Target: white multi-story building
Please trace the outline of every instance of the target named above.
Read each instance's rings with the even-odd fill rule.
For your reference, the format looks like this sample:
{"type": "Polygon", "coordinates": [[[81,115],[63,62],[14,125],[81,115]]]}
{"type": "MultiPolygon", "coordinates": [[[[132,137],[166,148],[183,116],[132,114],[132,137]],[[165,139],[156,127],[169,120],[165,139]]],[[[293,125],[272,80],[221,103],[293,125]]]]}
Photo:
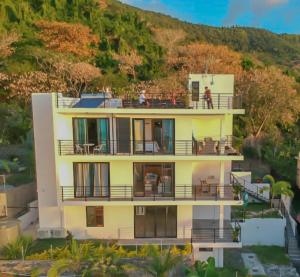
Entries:
{"type": "Polygon", "coordinates": [[[243,114],[244,110],[240,108],[238,98],[234,96],[234,75],[201,75],[195,74],[189,76],[189,96],[184,98],[179,97],[172,99],[162,95],[145,95],[145,99],[114,99],[107,93],[83,95],[79,98],[64,97],[59,94],[34,94],[32,98],[39,208],[39,237],[64,236],[68,229],[77,239],[104,239],[115,240],[121,244],[139,244],[146,243],[179,244],[192,243],[195,259],[205,259],[210,256],[215,256],[218,267],[223,265],[223,249],[227,247],[241,247],[239,231],[231,221],[231,205],[242,205],[240,191],[233,188],[231,174],[231,164],[233,160],[243,160],[243,156],[233,147],[232,138],[233,116],[237,114],[243,114]],[[207,85],[211,92],[203,93],[207,85]]]}

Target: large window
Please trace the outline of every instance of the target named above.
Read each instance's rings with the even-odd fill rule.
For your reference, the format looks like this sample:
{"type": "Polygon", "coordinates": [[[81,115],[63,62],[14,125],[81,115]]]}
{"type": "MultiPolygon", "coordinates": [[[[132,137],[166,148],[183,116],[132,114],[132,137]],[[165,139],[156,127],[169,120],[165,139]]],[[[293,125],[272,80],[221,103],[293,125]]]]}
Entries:
{"type": "Polygon", "coordinates": [[[174,153],[174,119],[133,119],[133,127],[134,149],[134,153],[170,154],[174,153]]]}
{"type": "Polygon", "coordinates": [[[91,152],[95,152],[108,153],[110,144],[109,141],[110,137],[109,130],[109,120],[106,118],[73,118],[73,133],[75,150],[81,149],[87,153],[91,152]]]}
{"type": "Polygon", "coordinates": [[[105,197],[109,197],[109,163],[74,163],[74,187],[75,197],[100,197],[98,198],[105,197]]]}
{"type": "Polygon", "coordinates": [[[103,206],[99,206],[95,207],[86,207],[86,217],[87,227],[103,227],[104,225],[104,210],[103,206]]]}
{"type": "Polygon", "coordinates": [[[174,163],[134,163],[134,193],[136,197],[140,196],[144,197],[156,195],[159,196],[163,196],[170,197],[174,195],[174,163]]]}

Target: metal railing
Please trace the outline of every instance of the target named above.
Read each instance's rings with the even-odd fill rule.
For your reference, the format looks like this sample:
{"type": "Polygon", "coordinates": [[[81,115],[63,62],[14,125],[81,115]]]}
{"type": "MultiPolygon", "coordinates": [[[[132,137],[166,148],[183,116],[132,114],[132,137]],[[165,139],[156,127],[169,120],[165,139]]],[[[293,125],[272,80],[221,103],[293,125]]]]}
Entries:
{"type": "Polygon", "coordinates": [[[251,189],[248,187],[247,186],[246,180],[242,178],[239,178],[232,173],[230,173],[230,182],[233,186],[235,188],[240,188],[242,191],[247,193],[253,197],[261,201],[268,202],[270,202],[270,199],[265,197],[263,193],[264,191],[264,189],[257,186],[256,186],[254,190],[253,188],[251,189]]]}
{"type": "Polygon", "coordinates": [[[191,233],[191,242],[194,243],[240,243],[241,241],[241,228],[238,222],[235,222],[233,227],[220,228],[216,227],[216,228],[211,227],[205,228],[194,228],[193,226],[191,233]]]}
{"type": "MultiPolygon", "coordinates": [[[[56,104],[57,108],[126,108],[157,109],[216,109],[214,110],[223,109],[242,109],[242,99],[241,95],[235,96],[225,93],[213,93],[211,96],[211,100],[208,105],[208,100],[204,96],[204,94],[200,94],[199,101],[190,101],[191,95],[188,94],[176,96],[172,96],[165,94],[160,94],[148,93],[145,98],[145,102],[141,104],[139,101],[139,95],[132,96],[130,95],[124,95],[118,98],[108,98],[95,95],[95,99],[101,99],[98,104],[90,106],[80,105],[78,104],[81,99],[86,99],[88,98],[79,98],[67,97],[56,94],[56,104]]],[[[87,99],[93,99],[92,97],[87,99]]]]}
{"type": "Polygon", "coordinates": [[[204,138],[196,140],[169,140],[165,141],[161,144],[154,140],[116,140],[94,141],[82,142],[74,140],[58,140],[58,149],[59,155],[191,155],[195,156],[202,155],[240,155],[240,153],[232,147],[232,136],[227,136],[220,139],[204,138]]]}
{"type": "Polygon", "coordinates": [[[101,186],[100,187],[80,186],[75,187],[71,186],[61,186],[61,196],[63,201],[67,200],[88,201],[100,201],[102,200],[115,201],[167,201],[171,200],[176,201],[182,201],[191,200],[189,201],[208,200],[219,201],[226,200],[240,200],[242,196],[234,194],[231,185],[220,186],[218,185],[179,185],[173,186],[167,190],[166,188],[159,192],[153,190],[151,191],[143,191],[137,190],[137,186],[125,185],[101,186]]]}

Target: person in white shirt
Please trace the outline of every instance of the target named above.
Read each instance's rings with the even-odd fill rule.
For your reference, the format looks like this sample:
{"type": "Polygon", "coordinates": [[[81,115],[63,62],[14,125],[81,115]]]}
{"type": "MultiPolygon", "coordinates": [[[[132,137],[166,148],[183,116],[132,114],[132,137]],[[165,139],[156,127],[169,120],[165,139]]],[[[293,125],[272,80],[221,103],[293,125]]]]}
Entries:
{"type": "Polygon", "coordinates": [[[140,92],[142,93],[139,95],[139,104],[142,105],[146,104],[145,90],[144,92],[144,90],[140,92]]]}

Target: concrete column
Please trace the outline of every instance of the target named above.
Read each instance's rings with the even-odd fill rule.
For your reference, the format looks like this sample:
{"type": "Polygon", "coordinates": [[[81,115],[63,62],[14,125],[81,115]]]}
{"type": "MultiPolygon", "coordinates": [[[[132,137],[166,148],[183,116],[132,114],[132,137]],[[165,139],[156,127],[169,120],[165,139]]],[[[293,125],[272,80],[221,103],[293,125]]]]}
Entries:
{"type": "Polygon", "coordinates": [[[220,161],[220,169],[219,186],[219,196],[220,198],[224,198],[224,191],[225,175],[225,163],[224,161],[220,161]]]}
{"type": "Polygon", "coordinates": [[[226,143],[225,138],[226,140],[225,131],[225,119],[226,115],[222,116],[222,117],[220,121],[220,139],[219,148],[220,148],[219,150],[221,155],[223,155],[225,151],[225,147],[226,143]]]}
{"type": "Polygon", "coordinates": [[[222,238],[224,237],[224,229],[223,231],[224,225],[224,205],[220,205],[219,208],[219,237],[222,238]]]}

